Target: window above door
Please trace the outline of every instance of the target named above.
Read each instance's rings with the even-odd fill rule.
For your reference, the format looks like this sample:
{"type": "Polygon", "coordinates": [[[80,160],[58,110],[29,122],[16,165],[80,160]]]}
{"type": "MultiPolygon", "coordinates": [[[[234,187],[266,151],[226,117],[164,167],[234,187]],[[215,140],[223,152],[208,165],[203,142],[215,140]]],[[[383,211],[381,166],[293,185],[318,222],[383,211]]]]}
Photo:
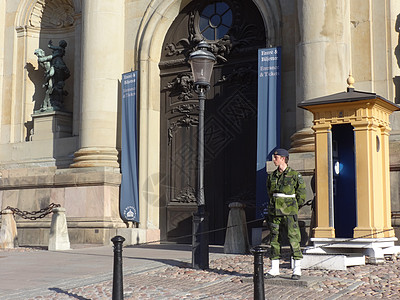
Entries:
{"type": "Polygon", "coordinates": [[[208,5],[201,11],[199,21],[199,26],[201,34],[208,40],[216,40],[221,39],[225,35],[226,35],[231,27],[233,20],[232,14],[232,10],[228,4],[224,2],[215,2],[208,5]]]}

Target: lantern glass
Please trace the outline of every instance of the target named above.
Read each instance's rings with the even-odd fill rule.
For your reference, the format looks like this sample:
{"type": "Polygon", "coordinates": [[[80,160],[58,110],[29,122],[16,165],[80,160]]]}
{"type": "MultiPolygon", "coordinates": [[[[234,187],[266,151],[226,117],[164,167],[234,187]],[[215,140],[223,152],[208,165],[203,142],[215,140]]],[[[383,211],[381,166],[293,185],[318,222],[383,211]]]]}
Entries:
{"type": "Polygon", "coordinates": [[[211,46],[205,41],[200,41],[197,47],[197,50],[193,52],[189,55],[189,62],[191,66],[192,72],[193,74],[194,84],[200,86],[209,86],[210,82],[211,76],[216,59],[214,55],[210,52],[211,46]]]}
{"type": "Polygon", "coordinates": [[[200,85],[209,85],[213,68],[215,61],[215,60],[209,58],[202,55],[197,57],[193,57],[190,61],[191,66],[193,74],[194,82],[195,84],[200,85]]]}

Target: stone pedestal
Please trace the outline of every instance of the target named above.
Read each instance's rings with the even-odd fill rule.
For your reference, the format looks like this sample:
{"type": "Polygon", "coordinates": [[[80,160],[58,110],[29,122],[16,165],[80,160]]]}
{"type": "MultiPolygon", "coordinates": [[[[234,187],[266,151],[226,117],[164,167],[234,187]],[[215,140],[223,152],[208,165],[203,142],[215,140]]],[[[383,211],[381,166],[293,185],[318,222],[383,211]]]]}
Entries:
{"type": "Polygon", "coordinates": [[[50,231],[49,239],[49,243],[48,250],[52,251],[63,250],[70,250],[70,245],[67,224],[65,212],[65,208],[59,207],[53,209],[53,213],[50,231]]]}
{"type": "Polygon", "coordinates": [[[245,254],[249,252],[249,245],[247,229],[246,222],[246,218],[244,209],[245,205],[238,202],[234,202],[229,205],[230,210],[229,214],[225,241],[224,248],[224,253],[235,254],[245,254]]]}
{"type": "Polygon", "coordinates": [[[33,128],[30,137],[30,141],[49,140],[67,137],[72,137],[72,114],[65,112],[53,111],[49,112],[34,114],[32,115],[33,123],[33,128]]]}
{"type": "Polygon", "coordinates": [[[0,249],[11,249],[17,246],[17,230],[16,223],[14,219],[13,213],[11,210],[7,209],[3,211],[2,216],[2,223],[0,231],[0,249]]]}

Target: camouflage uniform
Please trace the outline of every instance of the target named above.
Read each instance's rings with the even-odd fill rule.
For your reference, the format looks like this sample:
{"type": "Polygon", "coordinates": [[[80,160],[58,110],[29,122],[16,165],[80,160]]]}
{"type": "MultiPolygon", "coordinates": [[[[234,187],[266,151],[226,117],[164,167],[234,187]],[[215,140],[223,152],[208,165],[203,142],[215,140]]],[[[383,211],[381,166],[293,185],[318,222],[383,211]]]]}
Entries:
{"type": "Polygon", "coordinates": [[[269,198],[268,214],[268,218],[271,234],[271,252],[270,256],[271,260],[279,259],[281,255],[281,238],[279,234],[280,228],[282,228],[286,231],[292,251],[292,255],[294,259],[302,259],[302,255],[300,247],[301,236],[298,223],[298,212],[299,206],[305,202],[306,191],[305,190],[305,184],[300,173],[288,167],[281,173],[278,168],[268,176],[267,182],[267,186],[269,198]]]}

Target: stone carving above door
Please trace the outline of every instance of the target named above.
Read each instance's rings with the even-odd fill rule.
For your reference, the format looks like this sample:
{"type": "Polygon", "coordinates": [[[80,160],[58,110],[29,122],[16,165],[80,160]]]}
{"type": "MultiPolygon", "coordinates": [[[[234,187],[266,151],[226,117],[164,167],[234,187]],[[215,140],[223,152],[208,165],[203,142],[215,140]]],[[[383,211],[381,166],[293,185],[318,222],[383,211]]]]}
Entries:
{"type": "Polygon", "coordinates": [[[211,51],[216,56],[218,63],[226,63],[231,54],[247,52],[247,51],[257,49],[264,37],[254,24],[249,24],[244,21],[242,3],[236,0],[217,1],[202,2],[194,7],[196,8],[191,10],[181,24],[187,26],[186,32],[187,38],[181,38],[175,41],[171,41],[165,45],[164,51],[164,55],[170,58],[174,57],[175,59],[166,60],[160,63],[160,68],[167,67],[172,67],[187,63],[187,58],[201,40],[206,40],[211,46],[211,51]],[[221,24],[226,27],[221,32],[221,36],[213,33],[206,34],[208,29],[213,28],[217,28],[221,24]],[[204,24],[210,24],[207,29],[204,24]],[[224,21],[224,19],[229,19],[228,21],[224,21]],[[225,26],[223,22],[226,22],[225,26]]]}
{"type": "Polygon", "coordinates": [[[70,27],[74,25],[74,6],[71,0],[56,0],[50,1],[42,0],[38,0],[34,6],[31,14],[29,22],[30,26],[37,28],[48,29],[53,29],[70,27]]]}

